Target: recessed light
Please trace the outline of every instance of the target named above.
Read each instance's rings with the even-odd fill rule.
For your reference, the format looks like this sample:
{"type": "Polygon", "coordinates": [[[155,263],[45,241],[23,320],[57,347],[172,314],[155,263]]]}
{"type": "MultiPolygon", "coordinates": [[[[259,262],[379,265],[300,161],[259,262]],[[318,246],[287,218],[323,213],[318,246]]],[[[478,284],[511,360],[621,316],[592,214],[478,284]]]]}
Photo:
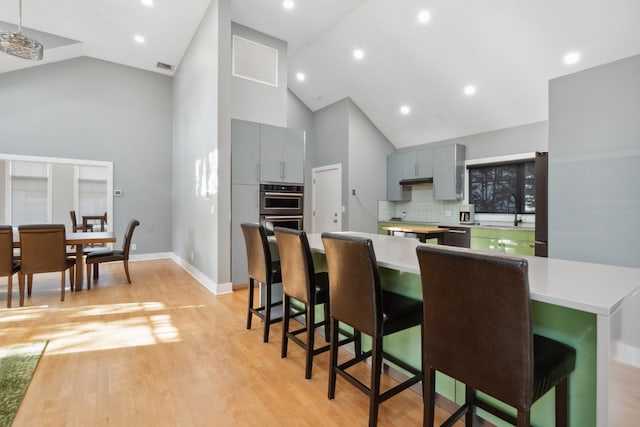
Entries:
{"type": "Polygon", "coordinates": [[[304,73],[300,72],[299,71],[296,75],[297,80],[303,82],[301,81],[305,81],[306,77],[304,73]]]}
{"type": "Polygon", "coordinates": [[[141,0],[141,3],[146,6],[148,7],[152,7],[154,5],[154,1],[152,0],[141,0]]]}
{"type": "Polygon", "coordinates": [[[360,60],[362,60],[364,57],[364,52],[363,50],[358,48],[353,51],[353,55],[355,59],[360,60]]]}
{"type": "Polygon", "coordinates": [[[576,63],[580,60],[580,53],[573,51],[575,52],[570,52],[565,55],[563,59],[564,63],[567,65],[572,65],[576,63]]]}
{"type": "Polygon", "coordinates": [[[430,20],[431,16],[428,10],[423,10],[418,13],[418,20],[419,22],[424,24],[428,22],[430,20]]]}
{"type": "Polygon", "coordinates": [[[411,112],[411,108],[407,105],[403,105],[400,107],[400,111],[402,113],[400,114],[407,115],[411,112]]]}
{"type": "Polygon", "coordinates": [[[134,41],[139,44],[144,44],[145,42],[145,38],[143,36],[139,35],[134,35],[134,41]]]}
{"type": "Polygon", "coordinates": [[[283,1],[283,7],[286,9],[293,9],[295,5],[294,1],[292,0],[287,0],[283,1]]]}
{"type": "Polygon", "coordinates": [[[464,87],[464,94],[468,96],[473,96],[476,92],[476,87],[472,85],[468,85],[464,87]]]}

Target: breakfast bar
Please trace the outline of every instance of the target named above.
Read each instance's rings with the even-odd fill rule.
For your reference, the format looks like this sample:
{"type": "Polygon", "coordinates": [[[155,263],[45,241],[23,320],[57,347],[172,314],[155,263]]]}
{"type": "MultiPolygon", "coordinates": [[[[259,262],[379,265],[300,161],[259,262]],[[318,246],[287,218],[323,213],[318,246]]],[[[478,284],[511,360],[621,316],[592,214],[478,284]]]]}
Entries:
{"type": "MultiPolygon", "coordinates": [[[[529,281],[532,304],[532,320],[534,331],[574,347],[577,353],[576,368],[570,379],[570,425],[575,426],[592,426],[603,427],[608,425],[609,397],[609,369],[611,361],[610,348],[614,318],[628,299],[640,290],[640,269],[629,268],[556,259],[524,256],[529,266],[529,281]]],[[[413,239],[384,235],[348,232],[372,240],[384,288],[421,300],[420,272],[415,247],[424,244],[413,239]]],[[[420,367],[420,328],[414,328],[384,343],[391,353],[400,354],[415,367],[420,367]]],[[[554,426],[553,395],[549,393],[533,406],[532,423],[536,425],[554,426]]],[[[437,392],[450,400],[462,404],[464,397],[464,386],[443,375],[438,375],[437,380],[437,392]]],[[[315,254],[316,268],[322,270],[324,250],[320,233],[308,234],[310,247],[315,254]]]]}

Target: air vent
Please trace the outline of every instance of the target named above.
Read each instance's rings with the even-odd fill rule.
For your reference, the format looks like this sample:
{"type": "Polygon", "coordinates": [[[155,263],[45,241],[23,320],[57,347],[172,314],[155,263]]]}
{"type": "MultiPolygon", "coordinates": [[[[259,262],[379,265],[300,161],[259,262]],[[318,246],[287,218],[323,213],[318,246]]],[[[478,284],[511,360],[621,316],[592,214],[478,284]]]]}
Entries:
{"type": "Polygon", "coordinates": [[[159,68],[165,70],[169,70],[169,71],[173,69],[173,66],[165,63],[159,62],[157,62],[157,68],[159,68]]]}

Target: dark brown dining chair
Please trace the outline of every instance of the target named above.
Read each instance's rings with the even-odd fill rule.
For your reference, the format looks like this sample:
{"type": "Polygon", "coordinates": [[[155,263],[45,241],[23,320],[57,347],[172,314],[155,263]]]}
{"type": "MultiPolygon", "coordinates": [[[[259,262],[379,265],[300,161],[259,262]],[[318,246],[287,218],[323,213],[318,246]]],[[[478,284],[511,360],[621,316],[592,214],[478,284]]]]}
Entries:
{"type": "Polygon", "coordinates": [[[317,327],[324,326],[325,340],[328,344],[330,335],[329,324],[330,320],[329,309],[329,291],[328,272],[315,272],[313,260],[305,231],[285,228],[275,227],[274,232],[277,241],[281,267],[283,294],[283,327],[281,357],[286,359],[289,339],[303,348],[306,354],[305,379],[312,378],[313,356],[329,350],[329,344],[315,349],[315,331],[317,327]],[[290,320],[301,317],[304,316],[305,323],[302,328],[290,330],[290,320]],[[316,322],[315,311],[316,305],[323,305],[324,311],[324,319],[320,322],[316,322]],[[293,299],[302,304],[301,308],[294,307],[291,303],[293,299]],[[306,334],[306,341],[301,340],[297,335],[306,334]]]}
{"type": "Polygon", "coordinates": [[[75,210],[71,210],[70,213],[71,222],[72,226],[72,230],[73,232],[84,231],[92,231],[90,230],[85,230],[82,222],[78,222],[75,210]]]}
{"type": "Polygon", "coordinates": [[[423,426],[432,427],[434,422],[435,372],[439,371],[466,384],[465,404],[448,419],[452,423],[466,412],[466,425],[471,426],[474,419],[474,408],[478,407],[518,427],[529,427],[531,405],[555,386],[556,426],[568,426],[568,378],[575,366],[576,353],[572,347],[532,333],[531,304],[528,277],[528,262],[524,259],[470,251],[463,249],[428,245],[418,247],[417,252],[421,273],[424,313],[423,364],[425,379],[423,383],[424,415],[423,426]],[[517,417],[504,413],[476,395],[476,389],[517,409],[517,417]]]}
{"type": "Polygon", "coordinates": [[[241,226],[246,246],[249,282],[248,286],[249,294],[247,321],[246,329],[251,329],[252,317],[254,314],[264,322],[263,342],[268,342],[269,337],[270,325],[277,322],[281,321],[283,317],[272,317],[272,308],[277,306],[282,305],[282,301],[272,302],[272,284],[281,282],[280,261],[273,262],[268,242],[265,228],[262,225],[254,223],[242,223],[241,226]],[[265,291],[264,303],[260,302],[259,307],[254,307],[254,288],[257,283],[263,284],[265,291]]]}
{"type": "Polygon", "coordinates": [[[87,286],[90,290],[92,278],[91,271],[94,266],[94,271],[93,280],[98,279],[98,265],[101,263],[119,261],[123,262],[124,268],[128,283],[131,284],[129,269],[128,263],[132,238],[135,228],[141,224],[137,219],[132,219],[128,224],[125,234],[124,241],[121,249],[117,250],[104,250],[94,251],[87,253],[85,262],[86,263],[87,286]]]}
{"type": "Polygon", "coordinates": [[[20,269],[19,274],[20,306],[24,306],[24,295],[25,275],[27,279],[27,295],[31,297],[32,289],[33,275],[38,273],[53,272],[61,272],[61,302],[65,297],[65,271],[69,270],[70,289],[74,291],[74,275],[76,262],[75,258],[67,257],[66,246],[66,233],[64,224],[35,224],[33,225],[22,225],[18,227],[20,238],[20,269]]]}
{"type": "Polygon", "coordinates": [[[385,352],[383,348],[383,337],[409,328],[421,326],[423,321],[422,302],[405,296],[382,290],[372,241],[369,239],[341,234],[323,233],[322,238],[328,267],[330,291],[331,344],[328,399],[334,399],[337,374],[368,395],[370,400],[369,411],[369,426],[376,426],[379,404],[422,380],[422,371],[385,352]],[[361,353],[342,363],[338,363],[338,332],[339,322],[343,322],[358,331],[372,337],[372,349],[361,353]],[[411,376],[390,389],[381,393],[381,379],[383,358],[408,372],[411,376]],[[347,371],[350,367],[371,357],[371,373],[370,386],[367,386],[347,371]]]}
{"type": "Polygon", "coordinates": [[[13,275],[20,270],[20,262],[13,259],[13,228],[10,226],[0,226],[0,277],[7,277],[7,308],[11,308],[12,298],[12,291],[13,275]]]}

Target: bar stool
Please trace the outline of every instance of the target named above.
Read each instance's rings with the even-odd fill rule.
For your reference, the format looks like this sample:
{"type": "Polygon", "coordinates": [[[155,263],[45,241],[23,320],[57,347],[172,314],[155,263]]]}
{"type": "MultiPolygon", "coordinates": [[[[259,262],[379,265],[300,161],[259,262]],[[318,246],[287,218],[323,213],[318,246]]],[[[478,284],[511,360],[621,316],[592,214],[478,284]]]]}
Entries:
{"type": "Polygon", "coordinates": [[[422,380],[422,372],[383,351],[383,337],[412,327],[422,325],[422,303],[417,300],[382,290],[372,240],[343,234],[322,233],[322,238],[328,266],[330,289],[331,347],[328,399],[334,399],[337,373],[367,395],[370,399],[369,426],[376,426],[379,404],[422,380]],[[372,349],[354,357],[344,363],[338,363],[338,322],[343,322],[356,330],[372,336],[372,349]],[[380,386],[383,358],[409,372],[413,376],[381,394],[380,386]],[[370,386],[364,384],[346,370],[359,362],[365,361],[368,357],[372,357],[371,377],[370,386]]]}
{"type": "Polygon", "coordinates": [[[282,305],[282,301],[272,303],[272,284],[281,282],[280,264],[278,261],[272,262],[271,254],[268,243],[266,232],[263,226],[255,223],[242,223],[241,227],[245,241],[247,254],[248,271],[249,281],[249,294],[247,324],[247,329],[251,329],[252,315],[255,315],[264,321],[264,333],[263,342],[268,342],[269,336],[270,325],[277,322],[281,321],[283,317],[272,318],[271,309],[276,306],[282,305]],[[254,292],[255,282],[264,284],[266,295],[265,304],[258,307],[254,307],[254,292]]]}
{"type": "Polygon", "coordinates": [[[329,305],[329,288],[328,273],[324,272],[315,273],[313,261],[306,234],[304,231],[279,227],[275,227],[274,232],[278,245],[281,267],[283,291],[283,327],[281,356],[286,359],[289,339],[304,348],[306,355],[305,379],[310,379],[312,375],[313,361],[314,356],[329,350],[329,344],[316,349],[314,348],[316,327],[324,326],[325,340],[328,344],[330,335],[329,326],[330,322],[329,305]],[[305,315],[305,326],[290,332],[290,319],[305,315]],[[324,320],[316,323],[315,318],[315,305],[324,305],[324,320]],[[292,298],[302,303],[304,307],[300,309],[292,307],[291,302],[292,298]],[[306,332],[306,343],[297,336],[306,332]]]}
{"type": "Polygon", "coordinates": [[[466,413],[466,425],[471,427],[474,417],[474,407],[478,407],[512,424],[522,427],[530,425],[530,410],[533,403],[555,386],[556,426],[568,426],[568,377],[575,367],[576,349],[558,342],[532,333],[527,260],[470,251],[462,249],[428,245],[416,247],[421,273],[424,312],[423,367],[425,378],[423,383],[424,415],[423,425],[431,427],[434,423],[435,371],[439,371],[466,384],[466,402],[444,424],[449,425],[466,413]],[[501,411],[476,396],[477,389],[517,409],[517,418],[501,411]]]}

